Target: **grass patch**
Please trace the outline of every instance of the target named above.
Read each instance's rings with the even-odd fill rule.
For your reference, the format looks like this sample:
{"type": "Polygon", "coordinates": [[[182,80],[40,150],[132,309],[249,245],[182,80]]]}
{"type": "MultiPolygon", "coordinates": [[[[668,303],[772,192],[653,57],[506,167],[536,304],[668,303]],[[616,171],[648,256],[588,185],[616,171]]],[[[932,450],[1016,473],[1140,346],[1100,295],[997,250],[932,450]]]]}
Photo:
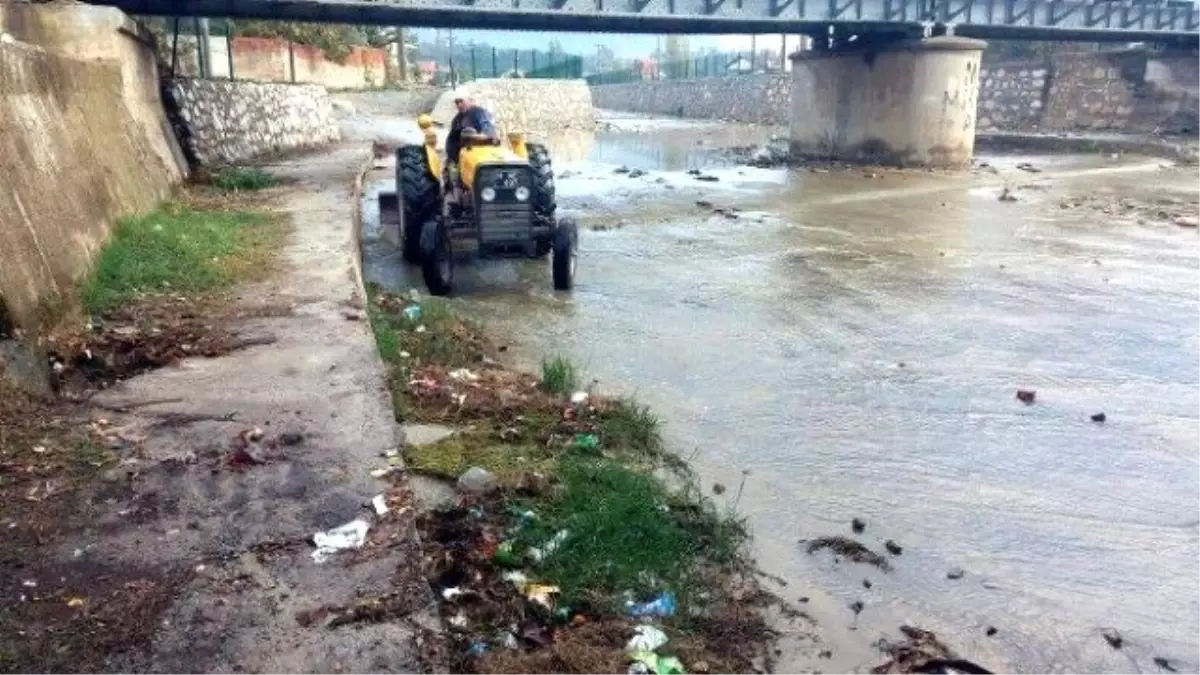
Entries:
{"type": "Polygon", "coordinates": [[[610,409],[601,414],[600,431],[601,440],[606,446],[626,448],[642,453],[655,454],[662,452],[661,422],[648,406],[642,405],[631,399],[622,399],[615,402],[610,409]]]}
{"type": "Polygon", "coordinates": [[[281,182],[279,178],[265,171],[253,168],[237,167],[230,167],[219,170],[212,178],[212,185],[220,190],[231,191],[256,191],[278,186],[281,182]]]}
{"type": "Polygon", "coordinates": [[[563,529],[569,533],[563,544],[538,567],[537,576],[562,587],[563,599],[569,604],[588,598],[604,597],[615,603],[630,593],[641,599],[668,589],[673,590],[685,604],[696,604],[698,584],[688,582],[701,566],[728,564],[745,540],[746,532],[739,524],[693,502],[689,491],[672,491],[652,475],[634,470],[616,460],[567,457],[559,465],[557,474],[565,489],[528,504],[537,514],[536,524],[517,536],[522,549],[541,544],[563,529]]]}
{"type": "Polygon", "coordinates": [[[85,310],[93,314],[101,314],[140,296],[170,293],[206,293],[222,290],[238,282],[258,275],[267,268],[286,232],[281,221],[267,213],[236,210],[202,210],[182,202],[172,202],[149,214],[120,220],[112,237],[99,256],[93,271],[79,293],[85,310]]]}
{"type": "Polygon", "coordinates": [[[548,360],[543,360],[541,366],[541,382],[544,389],[551,393],[564,396],[568,396],[576,391],[580,380],[578,370],[572,362],[560,356],[548,360]]]}

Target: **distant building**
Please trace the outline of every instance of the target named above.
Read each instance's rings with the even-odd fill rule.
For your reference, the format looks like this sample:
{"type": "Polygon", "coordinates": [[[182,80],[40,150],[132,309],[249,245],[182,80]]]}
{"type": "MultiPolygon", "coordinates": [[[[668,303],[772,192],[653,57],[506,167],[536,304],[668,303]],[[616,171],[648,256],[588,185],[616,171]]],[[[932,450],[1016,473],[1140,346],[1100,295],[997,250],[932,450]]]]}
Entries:
{"type": "Polygon", "coordinates": [[[430,60],[418,61],[418,80],[425,84],[431,84],[433,81],[438,71],[438,65],[436,61],[430,60]]]}

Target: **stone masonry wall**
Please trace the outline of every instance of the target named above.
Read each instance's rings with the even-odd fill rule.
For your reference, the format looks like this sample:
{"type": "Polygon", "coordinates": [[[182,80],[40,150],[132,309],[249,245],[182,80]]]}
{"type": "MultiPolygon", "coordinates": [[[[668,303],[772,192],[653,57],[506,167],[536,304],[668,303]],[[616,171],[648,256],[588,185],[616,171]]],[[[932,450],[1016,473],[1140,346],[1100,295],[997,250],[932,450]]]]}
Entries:
{"type": "Polygon", "coordinates": [[[981,69],[980,92],[977,115],[977,130],[1011,130],[1031,128],[1038,124],[1043,112],[1049,69],[1044,63],[1012,63],[990,64],[981,69]]]}
{"type": "Polygon", "coordinates": [[[479,80],[465,84],[452,92],[448,91],[440,96],[430,115],[440,123],[449,124],[455,113],[453,99],[457,96],[467,96],[490,111],[498,128],[502,133],[517,131],[534,134],[539,134],[568,129],[594,129],[595,115],[588,86],[581,80],[526,79],[518,78],[497,78],[479,80]]]}
{"type": "Polygon", "coordinates": [[[750,75],[715,77],[690,80],[665,80],[605,85],[592,87],[592,100],[596,108],[631,111],[651,114],[775,125],[787,125],[790,108],[790,76],[786,74],[754,74],[750,75]]]}
{"type": "Polygon", "coordinates": [[[182,79],[171,81],[167,88],[182,124],[181,135],[195,161],[201,165],[210,166],[236,163],[266,154],[300,148],[315,147],[339,140],[340,134],[332,115],[332,108],[327,90],[320,86],[182,79]]]}

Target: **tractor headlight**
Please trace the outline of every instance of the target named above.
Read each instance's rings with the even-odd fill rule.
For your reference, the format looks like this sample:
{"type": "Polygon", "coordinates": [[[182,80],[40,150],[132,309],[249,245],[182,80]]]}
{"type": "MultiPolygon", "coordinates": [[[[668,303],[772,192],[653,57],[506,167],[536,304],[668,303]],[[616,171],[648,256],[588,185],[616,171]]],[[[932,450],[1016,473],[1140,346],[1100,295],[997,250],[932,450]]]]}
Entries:
{"type": "Polygon", "coordinates": [[[530,192],[529,188],[524,186],[516,187],[515,193],[515,197],[519,202],[524,202],[528,200],[530,196],[530,192]]]}
{"type": "Polygon", "coordinates": [[[480,195],[482,201],[487,202],[491,202],[495,200],[496,196],[496,192],[494,188],[490,187],[485,187],[481,190],[480,195]]]}

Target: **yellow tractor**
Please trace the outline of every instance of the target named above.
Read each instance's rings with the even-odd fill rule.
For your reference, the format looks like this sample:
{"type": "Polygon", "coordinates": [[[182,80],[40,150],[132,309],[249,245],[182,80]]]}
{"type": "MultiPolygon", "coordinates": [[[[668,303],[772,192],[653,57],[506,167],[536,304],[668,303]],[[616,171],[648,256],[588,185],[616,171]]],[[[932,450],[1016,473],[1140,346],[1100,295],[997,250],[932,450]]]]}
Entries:
{"type": "Polygon", "coordinates": [[[572,218],[556,218],[554,174],[546,147],[526,142],[522,134],[509,133],[507,147],[479,134],[463,133],[459,161],[459,186],[444,172],[431,117],[422,114],[417,121],[424,135],[424,143],[403,145],[396,150],[396,194],[380,193],[381,222],[399,226],[399,240],[405,261],[420,265],[429,293],[442,296],[453,291],[455,262],[470,257],[493,258],[542,258],[552,252],[552,277],[555,290],[570,290],[573,286],[577,258],[578,226],[572,218]]]}

